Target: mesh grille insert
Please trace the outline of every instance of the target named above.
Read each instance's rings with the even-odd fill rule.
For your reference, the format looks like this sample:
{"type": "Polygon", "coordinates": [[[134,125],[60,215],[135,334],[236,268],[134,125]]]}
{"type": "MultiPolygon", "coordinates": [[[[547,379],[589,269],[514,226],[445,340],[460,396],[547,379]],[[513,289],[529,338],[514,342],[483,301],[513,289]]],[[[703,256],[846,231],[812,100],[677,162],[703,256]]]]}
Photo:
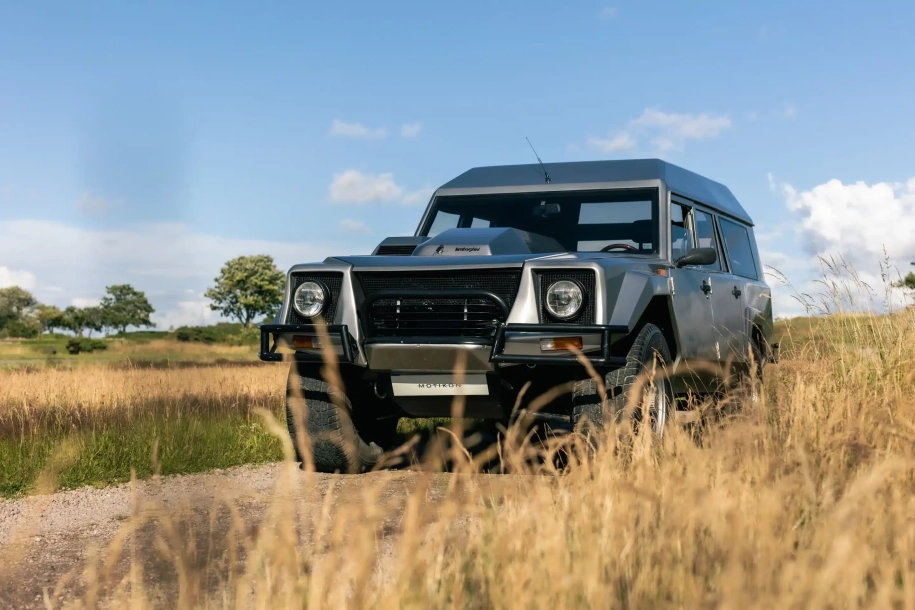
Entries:
{"type": "Polygon", "coordinates": [[[413,296],[396,299],[396,291],[434,290],[483,290],[491,292],[500,298],[511,308],[519,287],[521,270],[474,271],[356,272],[367,299],[380,291],[395,291],[393,297],[375,301],[366,311],[365,329],[367,337],[472,337],[491,339],[500,324],[505,322],[505,315],[496,303],[486,298],[457,298],[438,296],[431,292],[428,298],[413,296]]]}

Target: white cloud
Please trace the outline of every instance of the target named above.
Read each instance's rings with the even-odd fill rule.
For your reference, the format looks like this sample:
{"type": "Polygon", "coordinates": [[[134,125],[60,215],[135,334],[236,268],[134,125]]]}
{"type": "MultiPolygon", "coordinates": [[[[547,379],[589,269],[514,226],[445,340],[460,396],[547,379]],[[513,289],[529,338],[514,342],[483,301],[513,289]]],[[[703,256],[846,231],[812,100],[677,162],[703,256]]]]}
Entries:
{"type": "Polygon", "coordinates": [[[782,112],[783,116],[790,119],[795,118],[797,114],[796,108],[793,103],[788,103],[784,105],[782,112]]]}
{"type": "MultiPolygon", "coordinates": [[[[902,293],[888,289],[886,285],[910,270],[909,261],[915,261],[915,184],[915,177],[904,183],[877,183],[870,185],[860,181],[848,185],[835,178],[805,191],[800,191],[791,185],[778,183],[770,173],[769,186],[784,198],[785,204],[798,220],[796,230],[812,258],[808,263],[806,277],[812,280],[824,274],[839,277],[860,294],[855,299],[878,309],[887,298],[897,305],[901,303],[902,293]],[[822,269],[818,259],[828,260],[837,270],[822,269]],[[872,290],[869,296],[863,294],[865,283],[872,290]]],[[[802,276],[805,265],[795,260],[796,276],[802,276]]],[[[821,291],[826,287],[821,283],[814,287],[821,291]]]]}
{"type": "Polygon", "coordinates": [[[33,290],[37,284],[35,275],[28,271],[11,269],[4,266],[0,266],[0,288],[13,286],[17,286],[26,290],[33,290]]]}
{"type": "Polygon", "coordinates": [[[210,309],[210,301],[205,299],[187,301],[179,301],[174,308],[161,314],[157,313],[151,316],[151,320],[155,323],[157,328],[163,330],[185,326],[201,326],[208,325],[223,321],[219,312],[210,309]]]}
{"type": "Polygon", "coordinates": [[[391,173],[369,174],[353,169],[334,174],[329,189],[331,200],[340,203],[348,203],[363,204],[375,201],[391,201],[400,198],[404,189],[396,184],[391,173]]]}
{"type": "Polygon", "coordinates": [[[419,189],[411,191],[396,183],[392,173],[387,172],[378,174],[364,173],[353,168],[334,174],[329,189],[330,199],[336,203],[349,204],[366,204],[375,202],[398,203],[405,205],[412,205],[420,203],[427,203],[434,189],[428,184],[419,189]]]}
{"type": "Polygon", "coordinates": [[[98,215],[103,214],[121,205],[120,201],[113,200],[86,192],[82,194],[77,203],[77,209],[81,214],[88,215],[98,215]]]}
{"type": "Polygon", "coordinates": [[[725,116],[706,114],[692,114],[666,113],[655,108],[648,108],[637,118],[631,121],[630,125],[635,128],[644,128],[655,133],[653,141],[661,150],[681,150],[686,141],[691,140],[711,139],[716,137],[733,125],[731,119],[725,116]]]}
{"type": "Polygon", "coordinates": [[[400,129],[400,134],[402,138],[413,138],[419,135],[422,129],[422,124],[418,122],[415,123],[403,124],[400,129]]]}
{"type": "Polygon", "coordinates": [[[602,152],[609,153],[634,149],[637,145],[635,138],[627,132],[624,132],[608,138],[589,137],[587,141],[588,146],[602,152]]]}
{"type": "MultiPolygon", "coordinates": [[[[86,229],[52,221],[24,220],[0,221],[0,259],[14,271],[16,279],[41,278],[41,282],[30,280],[40,301],[59,306],[96,304],[107,285],[129,283],[146,293],[161,320],[175,311],[187,316],[188,306],[181,304],[200,300],[189,296],[188,290],[199,296],[210,286],[224,262],[236,256],[264,253],[272,255],[281,270],[287,271],[293,264],[320,261],[329,256],[353,249],[345,242],[317,241],[287,242],[229,238],[192,231],[182,224],[153,223],[118,229],[86,229]],[[44,285],[62,288],[61,293],[43,289],[44,285]],[[35,243],[42,244],[40,256],[35,256],[35,243]]],[[[0,268],[0,279],[6,278],[4,268],[0,268]]]]}
{"type": "Polygon", "coordinates": [[[76,297],[71,299],[70,304],[75,307],[81,308],[98,306],[101,302],[100,298],[82,297],[76,297]]]}
{"type": "Polygon", "coordinates": [[[904,183],[878,183],[869,185],[861,181],[846,185],[836,178],[802,193],[789,184],[780,185],[771,177],[769,182],[781,191],[788,208],[800,219],[800,230],[814,253],[836,253],[852,263],[871,263],[885,255],[893,261],[904,261],[906,266],[915,256],[915,177],[904,183]]]}
{"type": "Polygon", "coordinates": [[[638,147],[638,136],[646,136],[657,151],[663,153],[682,150],[687,141],[694,140],[713,139],[732,126],[732,121],[728,116],[704,113],[698,114],[666,113],[656,108],[646,108],[640,116],[630,121],[625,129],[608,138],[591,137],[586,141],[591,148],[607,153],[634,149],[638,147]]]}
{"type": "Polygon", "coordinates": [[[349,219],[345,219],[341,221],[340,226],[341,230],[352,233],[370,233],[370,230],[366,224],[360,221],[349,219]]]}
{"type": "Polygon", "coordinates": [[[387,131],[384,127],[372,128],[366,126],[360,123],[349,123],[335,119],[332,123],[328,135],[336,137],[348,137],[368,139],[380,139],[387,136],[387,131]]]}
{"type": "Polygon", "coordinates": [[[602,18],[610,18],[615,17],[618,13],[617,7],[613,6],[604,6],[599,12],[599,16],[602,18]]]}
{"type": "Polygon", "coordinates": [[[409,191],[404,194],[401,202],[405,205],[416,205],[420,204],[424,205],[428,203],[435,189],[431,185],[427,185],[415,191],[409,191]]]}

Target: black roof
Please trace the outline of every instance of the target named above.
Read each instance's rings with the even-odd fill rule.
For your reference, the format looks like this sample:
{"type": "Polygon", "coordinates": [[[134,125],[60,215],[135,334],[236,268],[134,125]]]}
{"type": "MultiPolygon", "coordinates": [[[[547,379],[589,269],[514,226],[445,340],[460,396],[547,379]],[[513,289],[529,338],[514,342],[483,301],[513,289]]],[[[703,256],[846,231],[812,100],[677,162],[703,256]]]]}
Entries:
{"type": "MultiPolygon", "coordinates": [[[[752,225],[751,218],[726,186],[680,167],[658,159],[636,159],[632,160],[618,160],[548,163],[544,165],[553,185],[650,180],[662,180],[671,191],[698,201],[752,225]]],[[[441,189],[464,189],[544,185],[544,176],[539,164],[492,166],[470,169],[443,185],[441,189]]]]}

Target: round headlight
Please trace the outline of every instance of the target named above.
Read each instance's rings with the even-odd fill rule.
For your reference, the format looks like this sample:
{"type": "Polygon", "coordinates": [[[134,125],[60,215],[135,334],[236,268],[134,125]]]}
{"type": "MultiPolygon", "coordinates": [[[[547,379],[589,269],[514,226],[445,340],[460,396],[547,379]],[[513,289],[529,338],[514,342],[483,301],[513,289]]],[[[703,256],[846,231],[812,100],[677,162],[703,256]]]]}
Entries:
{"type": "Polygon", "coordinates": [[[583,303],[583,292],[581,286],[574,281],[566,280],[560,280],[550,285],[546,294],[546,301],[545,305],[549,313],[556,318],[561,319],[569,319],[576,315],[579,311],[583,303]]]}
{"type": "Polygon", "coordinates": [[[312,318],[323,312],[327,298],[325,290],[321,284],[313,281],[305,281],[296,288],[293,303],[295,310],[304,317],[308,318],[312,318]]]}

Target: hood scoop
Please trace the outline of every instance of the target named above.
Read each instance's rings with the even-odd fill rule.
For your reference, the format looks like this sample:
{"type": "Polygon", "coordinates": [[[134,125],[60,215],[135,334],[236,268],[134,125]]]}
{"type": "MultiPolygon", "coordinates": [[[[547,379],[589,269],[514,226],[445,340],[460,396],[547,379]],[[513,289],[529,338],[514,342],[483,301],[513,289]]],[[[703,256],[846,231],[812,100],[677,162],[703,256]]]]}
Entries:
{"type": "Polygon", "coordinates": [[[541,254],[562,252],[566,251],[555,239],[511,228],[457,228],[447,230],[425,241],[416,248],[412,256],[483,256],[525,254],[541,254]]]}
{"type": "Polygon", "coordinates": [[[566,251],[555,239],[537,234],[511,228],[457,228],[446,230],[431,238],[422,236],[388,237],[379,244],[372,254],[376,256],[480,256],[542,254],[557,253],[566,251]]]}
{"type": "Polygon", "coordinates": [[[385,239],[377,246],[371,255],[378,256],[408,256],[412,255],[417,246],[428,238],[420,236],[410,236],[408,237],[389,237],[385,239]]]}

